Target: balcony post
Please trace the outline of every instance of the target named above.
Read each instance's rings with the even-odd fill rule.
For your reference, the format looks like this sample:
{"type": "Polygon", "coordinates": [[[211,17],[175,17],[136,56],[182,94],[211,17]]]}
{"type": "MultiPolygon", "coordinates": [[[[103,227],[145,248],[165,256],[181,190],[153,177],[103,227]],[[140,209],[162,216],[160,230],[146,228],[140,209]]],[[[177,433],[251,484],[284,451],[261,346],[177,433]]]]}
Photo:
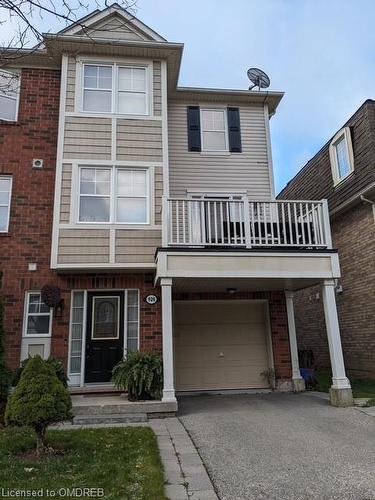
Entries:
{"type": "Polygon", "coordinates": [[[322,212],[324,231],[325,241],[325,245],[326,245],[328,249],[332,249],[332,240],[330,223],[329,212],[328,203],[327,199],[323,199],[322,202],[322,212]]]}
{"type": "Polygon", "coordinates": [[[353,397],[350,382],[346,376],[341,341],[336,304],[335,295],[335,280],[328,279],[323,281],[322,290],[322,295],[324,310],[327,334],[332,372],[332,385],[330,391],[331,404],[335,406],[353,406],[353,397]]]}
{"type": "Polygon", "coordinates": [[[299,365],[298,352],[296,333],[294,310],[294,292],[290,291],[285,291],[288,324],[289,338],[291,358],[292,370],[292,374],[293,388],[295,392],[305,391],[305,384],[304,380],[301,376],[299,365]]]}
{"type": "Polygon", "coordinates": [[[168,278],[161,278],[162,302],[162,328],[163,350],[163,389],[162,402],[176,402],[174,383],[174,361],[173,338],[172,304],[172,279],[168,278]]]}
{"type": "Polygon", "coordinates": [[[246,195],[243,200],[244,218],[244,228],[245,240],[246,248],[251,248],[251,240],[250,219],[250,210],[249,201],[246,195]]]}
{"type": "Polygon", "coordinates": [[[170,218],[169,209],[169,201],[167,197],[163,195],[162,200],[162,245],[163,247],[167,247],[169,243],[169,237],[168,239],[169,229],[169,222],[170,218]]]}

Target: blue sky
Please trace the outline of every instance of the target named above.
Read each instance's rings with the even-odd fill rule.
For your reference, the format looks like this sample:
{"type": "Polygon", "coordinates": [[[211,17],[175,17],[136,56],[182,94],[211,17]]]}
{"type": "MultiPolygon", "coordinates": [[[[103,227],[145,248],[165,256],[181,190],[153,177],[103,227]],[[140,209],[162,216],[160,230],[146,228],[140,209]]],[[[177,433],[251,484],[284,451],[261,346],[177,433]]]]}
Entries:
{"type": "MultiPolygon", "coordinates": [[[[375,98],[375,30],[373,24],[375,5],[373,0],[156,0],[138,0],[136,16],[170,41],[184,42],[185,47],[179,84],[187,86],[201,86],[246,89],[248,85],[246,71],[248,67],[259,67],[265,70],[271,78],[271,90],[282,90],[286,93],[271,124],[276,190],[280,190],[293,175],[304,165],[367,98],[375,98]]],[[[46,32],[46,25],[53,31],[63,28],[56,20],[46,18],[35,22],[46,32]]],[[[2,26],[0,37],[3,43],[15,27],[13,22],[2,26]]]]}

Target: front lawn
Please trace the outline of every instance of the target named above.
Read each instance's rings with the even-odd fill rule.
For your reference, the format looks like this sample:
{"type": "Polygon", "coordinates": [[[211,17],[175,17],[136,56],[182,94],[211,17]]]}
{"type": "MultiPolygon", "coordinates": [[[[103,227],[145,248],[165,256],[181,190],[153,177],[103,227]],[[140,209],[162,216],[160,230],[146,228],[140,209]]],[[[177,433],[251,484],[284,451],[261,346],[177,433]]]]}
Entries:
{"type": "MultiPolygon", "coordinates": [[[[38,460],[30,453],[35,447],[35,438],[33,432],[27,429],[6,429],[0,432],[0,485],[3,490],[54,490],[56,498],[66,495],[64,488],[104,488],[104,494],[101,498],[110,499],[164,500],[164,480],[160,458],[155,435],[149,427],[130,427],[126,428],[113,428],[49,431],[47,433],[48,444],[61,454],[48,455],[38,460]]],[[[43,497],[47,497],[46,492],[43,497]]]]}
{"type": "MultiPolygon", "coordinates": [[[[357,379],[350,376],[350,381],[352,388],[354,398],[375,398],[375,380],[369,380],[357,379]]],[[[332,383],[331,373],[328,371],[319,371],[317,374],[317,382],[318,382],[316,390],[323,392],[329,392],[329,388],[331,387],[332,383]]]]}

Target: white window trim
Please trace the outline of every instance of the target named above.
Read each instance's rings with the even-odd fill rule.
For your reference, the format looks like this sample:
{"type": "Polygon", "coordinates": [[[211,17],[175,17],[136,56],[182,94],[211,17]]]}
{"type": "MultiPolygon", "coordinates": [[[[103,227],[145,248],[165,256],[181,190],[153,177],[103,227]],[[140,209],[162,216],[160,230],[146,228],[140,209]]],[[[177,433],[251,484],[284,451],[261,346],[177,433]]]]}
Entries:
{"type": "Polygon", "coordinates": [[[201,146],[201,153],[206,154],[214,154],[223,155],[230,154],[229,149],[228,121],[227,112],[226,107],[200,107],[200,124],[201,146]],[[216,150],[204,149],[203,132],[204,134],[203,125],[203,115],[202,117],[204,111],[219,111],[224,113],[224,122],[225,144],[226,145],[225,149],[220,150],[216,150]]]}
{"type": "Polygon", "coordinates": [[[331,142],[329,147],[329,151],[331,167],[334,186],[336,186],[342,182],[346,179],[353,173],[354,169],[354,159],[350,129],[349,127],[345,127],[338,132],[334,137],[331,142]],[[350,168],[348,174],[340,178],[339,171],[339,167],[337,159],[336,146],[342,139],[344,139],[346,147],[349,163],[350,168]]]}
{"type": "Polygon", "coordinates": [[[150,117],[153,113],[153,66],[152,62],[126,61],[121,60],[111,61],[103,59],[85,59],[79,60],[77,59],[77,67],[79,70],[79,77],[77,78],[78,88],[76,83],[76,95],[79,95],[78,112],[87,115],[93,115],[117,117],[122,117],[126,118],[131,117],[150,117]],[[123,67],[138,68],[144,68],[146,72],[146,112],[142,114],[126,113],[120,113],[117,111],[118,95],[118,69],[123,67]],[[102,112],[100,111],[85,111],[83,107],[84,89],[84,65],[107,66],[112,66],[112,71],[111,110],[102,112]]]}
{"type": "MultiPolygon", "coordinates": [[[[0,122],[4,121],[5,122],[13,123],[18,121],[19,105],[20,97],[21,77],[21,72],[18,70],[13,70],[9,71],[4,69],[1,69],[1,73],[2,72],[10,74],[16,74],[18,75],[19,83],[18,89],[15,100],[16,100],[16,106],[15,115],[14,119],[10,119],[2,118],[0,116],[0,122]]],[[[7,97],[13,99],[12,97],[6,96],[7,97]]],[[[1,95],[1,91],[0,89],[0,93],[1,95]]]]}
{"type": "Polygon", "coordinates": [[[117,294],[117,296],[113,295],[114,296],[106,295],[101,296],[99,295],[94,295],[92,302],[92,311],[90,339],[95,341],[106,340],[108,341],[113,340],[118,340],[120,335],[120,302],[121,304],[120,298],[117,294]],[[117,312],[117,326],[118,324],[117,333],[117,337],[93,337],[94,332],[95,320],[95,301],[98,299],[110,299],[116,299],[118,311],[117,312]]]}
{"type": "Polygon", "coordinates": [[[137,350],[141,349],[140,348],[140,311],[141,307],[140,300],[140,289],[130,288],[125,290],[124,311],[124,353],[126,354],[128,351],[128,291],[136,291],[138,296],[138,305],[137,328],[137,350]]]}
{"type": "Polygon", "coordinates": [[[51,337],[52,329],[53,314],[53,310],[54,309],[50,308],[49,317],[49,334],[27,334],[27,321],[29,315],[36,315],[47,316],[49,313],[29,313],[29,308],[30,296],[33,294],[41,294],[41,290],[30,290],[25,293],[24,315],[23,322],[23,338],[46,338],[51,337]]]}
{"type": "Polygon", "coordinates": [[[75,223],[81,225],[102,225],[107,226],[111,225],[116,227],[125,226],[146,226],[151,224],[150,219],[151,221],[151,204],[153,200],[153,194],[151,191],[151,167],[145,167],[113,165],[93,165],[83,164],[78,166],[77,173],[76,206],[75,223]],[[110,216],[109,221],[105,222],[101,221],[79,221],[80,211],[80,196],[81,198],[80,187],[81,172],[82,168],[107,169],[111,170],[111,179],[110,181],[111,189],[109,197],[110,199],[110,216]],[[116,182],[117,174],[117,170],[140,170],[146,172],[146,222],[117,222],[117,187],[116,182]]]}
{"type": "Polygon", "coordinates": [[[0,175],[0,179],[9,179],[10,181],[9,197],[9,201],[8,205],[2,204],[0,206],[5,206],[8,208],[7,217],[6,229],[0,231],[1,234],[5,234],[9,232],[10,213],[11,203],[12,193],[13,177],[10,175],[0,175]]]}

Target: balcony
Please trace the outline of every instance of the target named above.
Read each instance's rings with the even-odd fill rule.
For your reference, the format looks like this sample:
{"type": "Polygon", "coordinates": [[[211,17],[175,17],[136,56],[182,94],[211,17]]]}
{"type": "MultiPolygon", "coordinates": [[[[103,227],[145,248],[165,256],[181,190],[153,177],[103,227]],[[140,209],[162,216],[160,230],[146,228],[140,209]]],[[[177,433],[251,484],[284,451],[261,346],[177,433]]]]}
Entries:
{"type": "Polygon", "coordinates": [[[213,198],[163,198],[163,247],[218,248],[240,248],[247,249],[276,248],[309,250],[320,249],[332,249],[332,245],[327,200],[315,201],[250,201],[244,197],[223,197],[213,198]]]}

